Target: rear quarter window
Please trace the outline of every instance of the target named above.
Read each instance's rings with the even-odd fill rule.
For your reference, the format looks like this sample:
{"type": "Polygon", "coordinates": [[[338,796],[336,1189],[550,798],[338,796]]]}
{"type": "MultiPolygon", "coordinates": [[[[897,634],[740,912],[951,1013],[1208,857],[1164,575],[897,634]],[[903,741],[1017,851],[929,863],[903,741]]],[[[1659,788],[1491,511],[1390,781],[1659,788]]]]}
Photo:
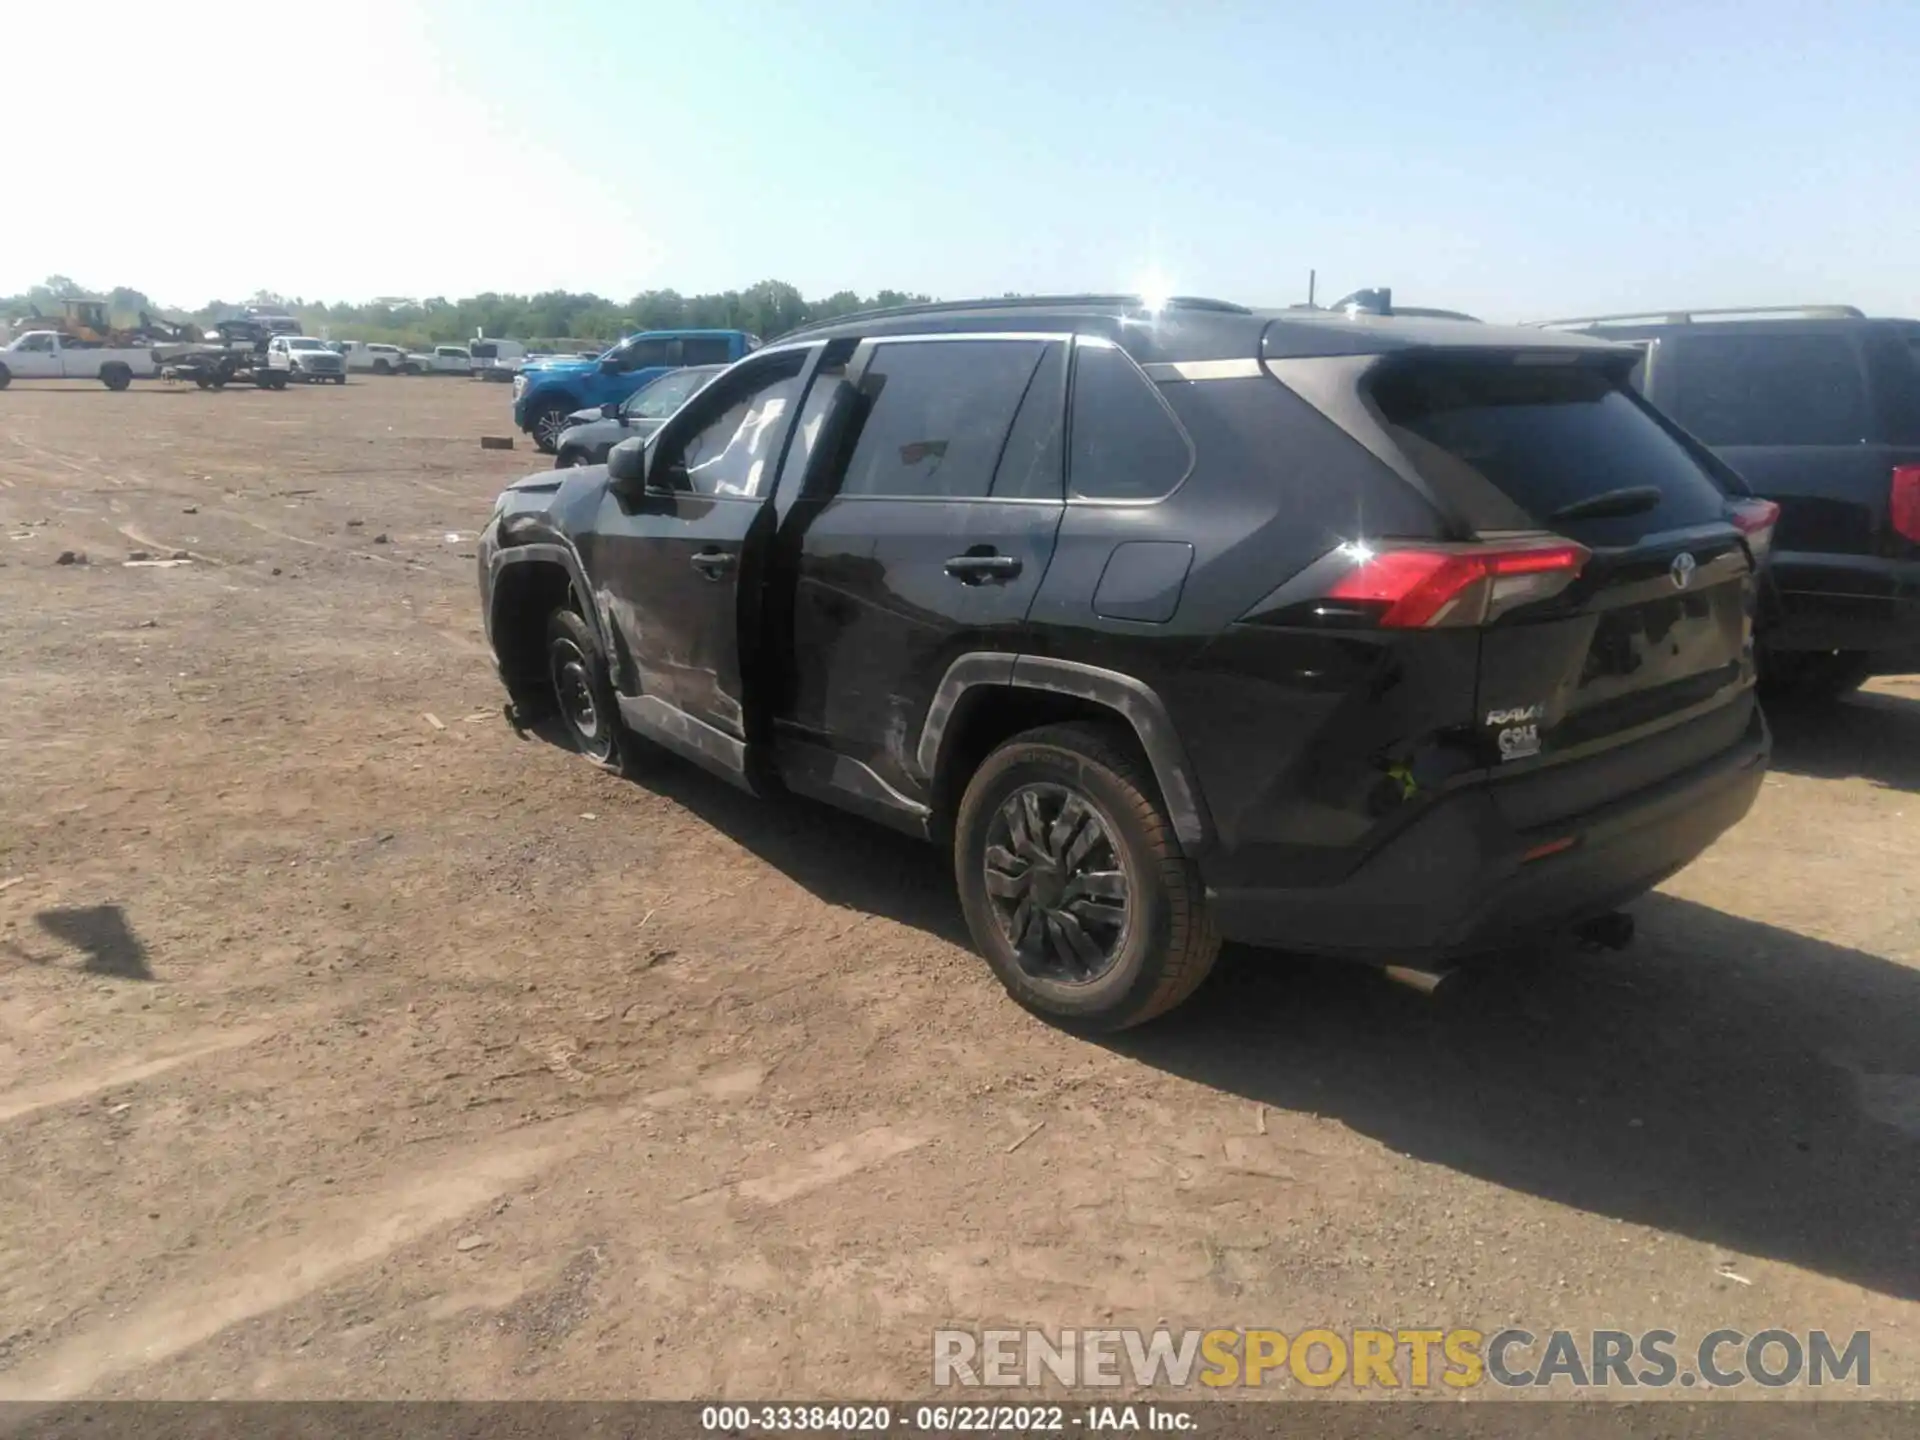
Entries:
{"type": "Polygon", "coordinates": [[[1070,494],[1079,499],[1149,501],[1165,497],[1183,481],[1194,463],[1193,444],[1154,384],[1124,351],[1106,341],[1082,338],[1076,345],[1073,367],[1068,476],[1070,494]]]}
{"type": "Polygon", "coordinates": [[[1644,534],[1716,520],[1724,515],[1724,495],[1687,450],[1654,419],[1645,402],[1602,369],[1584,364],[1519,365],[1501,357],[1482,360],[1420,360],[1390,365],[1372,379],[1369,394],[1399,447],[1443,499],[1479,530],[1542,526],[1594,546],[1631,544],[1644,534]],[[1658,490],[1658,497],[1627,514],[1566,518],[1567,509],[1604,494],[1637,489],[1658,490]]]}
{"type": "Polygon", "coordinates": [[[1661,363],[1672,370],[1667,406],[1674,419],[1699,439],[1712,446],[1831,446],[1859,444],[1870,438],[1873,425],[1866,381],[1856,344],[1847,333],[1678,336],[1666,343],[1674,352],[1661,363]]]}

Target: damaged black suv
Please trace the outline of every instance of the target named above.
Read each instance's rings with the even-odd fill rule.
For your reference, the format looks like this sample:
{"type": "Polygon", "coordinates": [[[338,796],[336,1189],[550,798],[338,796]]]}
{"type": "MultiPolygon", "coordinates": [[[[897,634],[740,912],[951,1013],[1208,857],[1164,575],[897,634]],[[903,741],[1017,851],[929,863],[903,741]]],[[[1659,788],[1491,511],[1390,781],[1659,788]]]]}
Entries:
{"type": "Polygon", "coordinates": [[[579,749],[610,765],[650,741],[752,792],[798,791],[950,846],[959,896],[977,945],[1016,1000],[1056,1022],[1111,1030],[1171,1009],[1201,983],[1222,939],[1422,967],[1600,919],[1690,861],[1748,810],[1761,784],[1770,738],[1753,696],[1752,592],[1777,510],[1715,484],[1715,459],[1632,390],[1633,349],[1584,337],[1351,309],[1261,312],[1221,302],[1107,296],[938,304],[848,318],[774,342],[717,377],[649,439],[616,446],[607,465],[536,474],[503,493],[480,543],[480,600],[501,676],[522,711],[556,709],[579,749]]]}

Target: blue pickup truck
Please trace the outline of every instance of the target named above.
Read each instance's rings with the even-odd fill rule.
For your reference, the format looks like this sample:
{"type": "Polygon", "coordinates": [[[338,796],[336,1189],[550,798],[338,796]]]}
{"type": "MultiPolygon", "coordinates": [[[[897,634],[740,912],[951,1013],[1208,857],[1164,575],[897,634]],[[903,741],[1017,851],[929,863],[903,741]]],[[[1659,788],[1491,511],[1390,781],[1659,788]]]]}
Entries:
{"type": "Polygon", "coordinates": [[[525,364],[513,380],[513,416],[516,426],[534,438],[539,450],[551,453],[575,411],[621,402],[658,375],[683,366],[729,364],[761,346],[759,338],[737,330],[647,331],[632,335],[598,357],[558,357],[525,364]]]}

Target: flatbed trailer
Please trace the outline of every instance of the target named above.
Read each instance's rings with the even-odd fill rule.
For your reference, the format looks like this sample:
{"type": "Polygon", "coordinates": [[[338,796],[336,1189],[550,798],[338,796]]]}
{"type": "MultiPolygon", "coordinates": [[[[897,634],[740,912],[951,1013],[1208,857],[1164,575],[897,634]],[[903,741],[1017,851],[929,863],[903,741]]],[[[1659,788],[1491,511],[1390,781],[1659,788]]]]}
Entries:
{"type": "Polygon", "coordinates": [[[285,390],[289,380],[288,371],[269,369],[267,357],[271,332],[257,320],[222,321],[209,333],[220,338],[155,345],[151,356],[163,380],[190,380],[202,389],[220,389],[231,383],[251,383],[259,388],[285,390]]]}

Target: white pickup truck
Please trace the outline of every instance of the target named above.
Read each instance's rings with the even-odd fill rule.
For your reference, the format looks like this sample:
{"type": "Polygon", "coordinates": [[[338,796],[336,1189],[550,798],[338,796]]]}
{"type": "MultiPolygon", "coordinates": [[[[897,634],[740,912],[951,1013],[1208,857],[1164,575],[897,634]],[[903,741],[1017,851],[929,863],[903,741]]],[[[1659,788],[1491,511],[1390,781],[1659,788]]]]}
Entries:
{"type": "Polygon", "coordinates": [[[0,351],[0,389],[4,389],[15,379],[79,379],[98,380],[111,390],[125,390],[134,378],[152,378],[158,371],[151,349],[74,345],[57,331],[27,331],[0,351]]]}
{"type": "Polygon", "coordinates": [[[407,367],[404,374],[456,374],[467,377],[473,363],[465,346],[449,345],[437,345],[432,352],[409,352],[405,358],[407,367]]]}

